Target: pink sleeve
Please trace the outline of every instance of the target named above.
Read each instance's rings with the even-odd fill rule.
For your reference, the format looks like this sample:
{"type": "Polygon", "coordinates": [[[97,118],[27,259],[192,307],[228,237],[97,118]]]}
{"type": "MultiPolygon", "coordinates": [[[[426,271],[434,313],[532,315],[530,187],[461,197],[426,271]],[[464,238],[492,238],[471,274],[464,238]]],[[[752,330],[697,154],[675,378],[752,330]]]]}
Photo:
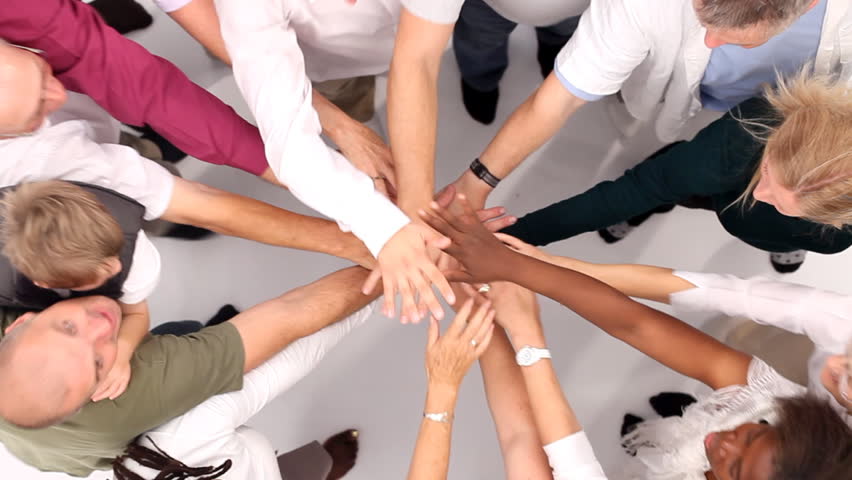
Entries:
{"type": "Polygon", "coordinates": [[[199,159],[211,163],[228,165],[258,175],[268,168],[261,137],[257,129],[242,118],[231,108],[202,88],[193,83],[173,64],[148,52],[144,47],[122,36],[105,24],[94,9],[79,0],[1,0],[0,5],[0,37],[10,42],[42,50],[57,77],[67,89],[88,95],[118,120],[133,125],[147,124],[182,150],[199,159]]]}

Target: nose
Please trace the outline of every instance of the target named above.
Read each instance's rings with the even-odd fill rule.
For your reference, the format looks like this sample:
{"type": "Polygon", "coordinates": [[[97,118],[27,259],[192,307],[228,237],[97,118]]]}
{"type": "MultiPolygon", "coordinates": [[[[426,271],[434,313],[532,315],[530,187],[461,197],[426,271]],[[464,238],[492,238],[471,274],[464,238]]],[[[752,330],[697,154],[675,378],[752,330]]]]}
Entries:
{"type": "Polygon", "coordinates": [[[100,314],[94,312],[90,315],[87,327],[87,336],[94,345],[105,341],[112,341],[114,327],[111,322],[100,314]]]}
{"type": "Polygon", "coordinates": [[[774,199],[768,186],[765,179],[761,178],[758,183],[755,187],[753,191],[753,197],[757,200],[774,206],[774,199]]]}
{"type": "Polygon", "coordinates": [[[44,98],[44,114],[49,115],[63,106],[67,99],[67,91],[61,82],[52,75],[50,75],[45,85],[44,98]]]}
{"type": "Polygon", "coordinates": [[[709,48],[713,49],[721,46],[727,43],[721,36],[711,30],[707,30],[704,41],[705,45],[709,48]]]}

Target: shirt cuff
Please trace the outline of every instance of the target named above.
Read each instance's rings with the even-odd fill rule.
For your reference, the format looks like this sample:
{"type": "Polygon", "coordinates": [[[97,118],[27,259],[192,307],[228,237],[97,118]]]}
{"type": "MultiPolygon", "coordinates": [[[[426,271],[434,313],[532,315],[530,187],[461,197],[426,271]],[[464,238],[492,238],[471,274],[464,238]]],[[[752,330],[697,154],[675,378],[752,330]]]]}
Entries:
{"type": "Polygon", "coordinates": [[[361,239],[373,255],[377,257],[384,246],[396,233],[408,224],[410,220],[402,211],[379,192],[375,191],[369,198],[358,216],[353,218],[348,226],[354,235],[361,239]]]}
{"type": "Polygon", "coordinates": [[[573,85],[562,73],[559,69],[558,62],[553,69],[557,77],[566,89],[575,96],[585,101],[590,102],[597,101],[605,97],[605,95],[601,95],[589,93],[573,85]]]}
{"type": "Polygon", "coordinates": [[[589,480],[607,479],[584,431],[579,431],[543,447],[547,456],[556,479],[567,478],[573,478],[589,480]]]}

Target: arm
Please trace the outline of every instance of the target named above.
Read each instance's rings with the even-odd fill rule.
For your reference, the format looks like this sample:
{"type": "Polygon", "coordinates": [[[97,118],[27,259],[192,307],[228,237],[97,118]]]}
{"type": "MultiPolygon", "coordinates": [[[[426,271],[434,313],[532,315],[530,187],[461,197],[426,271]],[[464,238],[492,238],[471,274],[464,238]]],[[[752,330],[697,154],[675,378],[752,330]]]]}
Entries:
{"type": "Polygon", "coordinates": [[[155,2],[167,12],[169,16],[193,37],[197,41],[209,51],[223,62],[230,66],[231,62],[219,29],[219,21],[213,0],[191,0],[185,5],[175,10],[166,10],[160,2],[155,2]]]}
{"type": "Polygon", "coordinates": [[[401,14],[388,81],[388,127],[392,152],[397,171],[399,205],[412,217],[417,209],[427,205],[432,198],[435,190],[434,167],[438,109],[437,94],[437,81],[442,56],[453,29],[453,23],[443,24],[434,23],[418,17],[403,6],[401,14]]]}
{"type": "Polygon", "coordinates": [[[149,311],[147,301],[143,301],[132,305],[119,302],[122,313],[122,323],[118,332],[116,360],[113,367],[98,385],[91,399],[96,402],[107,398],[113,400],[118,397],[124,392],[131,377],[130,361],[137,347],[148,334],[150,327],[149,311]]]}
{"type": "Polygon", "coordinates": [[[66,88],[88,95],[117,119],[132,125],[148,124],[181,149],[195,157],[211,163],[228,165],[259,175],[267,168],[262,141],[256,129],[213,95],[193,83],[173,64],[152,54],[136,43],[123,37],[105,24],[94,9],[79,0],[46,0],[34,3],[26,0],[7,0],[0,7],[0,35],[9,41],[44,50],[44,56],[66,88]]]}
{"type": "MultiPolygon", "coordinates": [[[[518,367],[526,386],[539,435],[553,470],[553,478],[559,480],[577,479],[602,480],[606,478],[583,432],[582,427],[564,395],[551,361],[544,359],[530,366],[518,367]]],[[[494,300],[499,322],[505,326],[514,345],[546,348],[546,342],[541,324],[538,304],[533,293],[516,285],[496,283],[489,295],[494,300]]]]}
{"type": "Polygon", "coordinates": [[[426,360],[428,386],[424,413],[437,414],[446,414],[446,421],[437,421],[423,417],[408,475],[408,480],[439,480],[446,479],[448,471],[453,414],[459,387],[470,366],[487,348],[493,332],[493,322],[494,314],[488,303],[479,306],[471,316],[474,301],[468,300],[461,308],[447,331],[441,336],[438,321],[432,318],[430,322],[427,345],[426,360]]]}
{"type": "Polygon", "coordinates": [[[251,198],[216,189],[202,184],[175,177],[175,184],[170,203],[161,218],[177,223],[189,224],[212,230],[222,234],[240,237],[272,245],[325,253],[351,260],[361,265],[373,268],[375,260],[362,242],[350,233],[342,232],[335,223],[324,219],[297,214],[251,198]]]}
{"type": "Polygon", "coordinates": [[[509,249],[483,227],[462,197],[463,215],[456,216],[433,202],[432,213],[423,212],[423,216],[429,225],[450,238],[452,243],[445,250],[462,264],[467,273],[450,275],[454,280],[482,282],[496,280],[509,281],[549,297],[571,309],[609,334],[625,342],[672,369],[703,382],[715,389],[746,382],[750,357],[728,347],[696,329],[670,316],[634,301],[607,285],[581,273],[542,262],[509,249]]]}
{"type": "Polygon", "coordinates": [[[540,438],[522,373],[515,361],[514,351],[505,331],[501,328],[495,328],[491,344],[479,361],[482,372],[489,409],[496,428],[502,454],[507,480],[528,479],[552,480],[552,476],[540,438]]]}

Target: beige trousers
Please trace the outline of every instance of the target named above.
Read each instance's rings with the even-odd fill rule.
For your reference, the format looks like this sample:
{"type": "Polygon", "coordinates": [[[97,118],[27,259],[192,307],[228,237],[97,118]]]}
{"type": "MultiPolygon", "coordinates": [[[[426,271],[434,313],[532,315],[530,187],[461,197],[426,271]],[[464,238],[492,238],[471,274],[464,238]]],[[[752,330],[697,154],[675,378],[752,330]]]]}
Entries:
{"type": "Polygon", "coordinates": [[[375,113],[375,87],[376,83],[375,76],[363,76],[343,79],[338,79],[313,83],[313,88],[354,119],[362,123],[371,119],[375,113]]]}

